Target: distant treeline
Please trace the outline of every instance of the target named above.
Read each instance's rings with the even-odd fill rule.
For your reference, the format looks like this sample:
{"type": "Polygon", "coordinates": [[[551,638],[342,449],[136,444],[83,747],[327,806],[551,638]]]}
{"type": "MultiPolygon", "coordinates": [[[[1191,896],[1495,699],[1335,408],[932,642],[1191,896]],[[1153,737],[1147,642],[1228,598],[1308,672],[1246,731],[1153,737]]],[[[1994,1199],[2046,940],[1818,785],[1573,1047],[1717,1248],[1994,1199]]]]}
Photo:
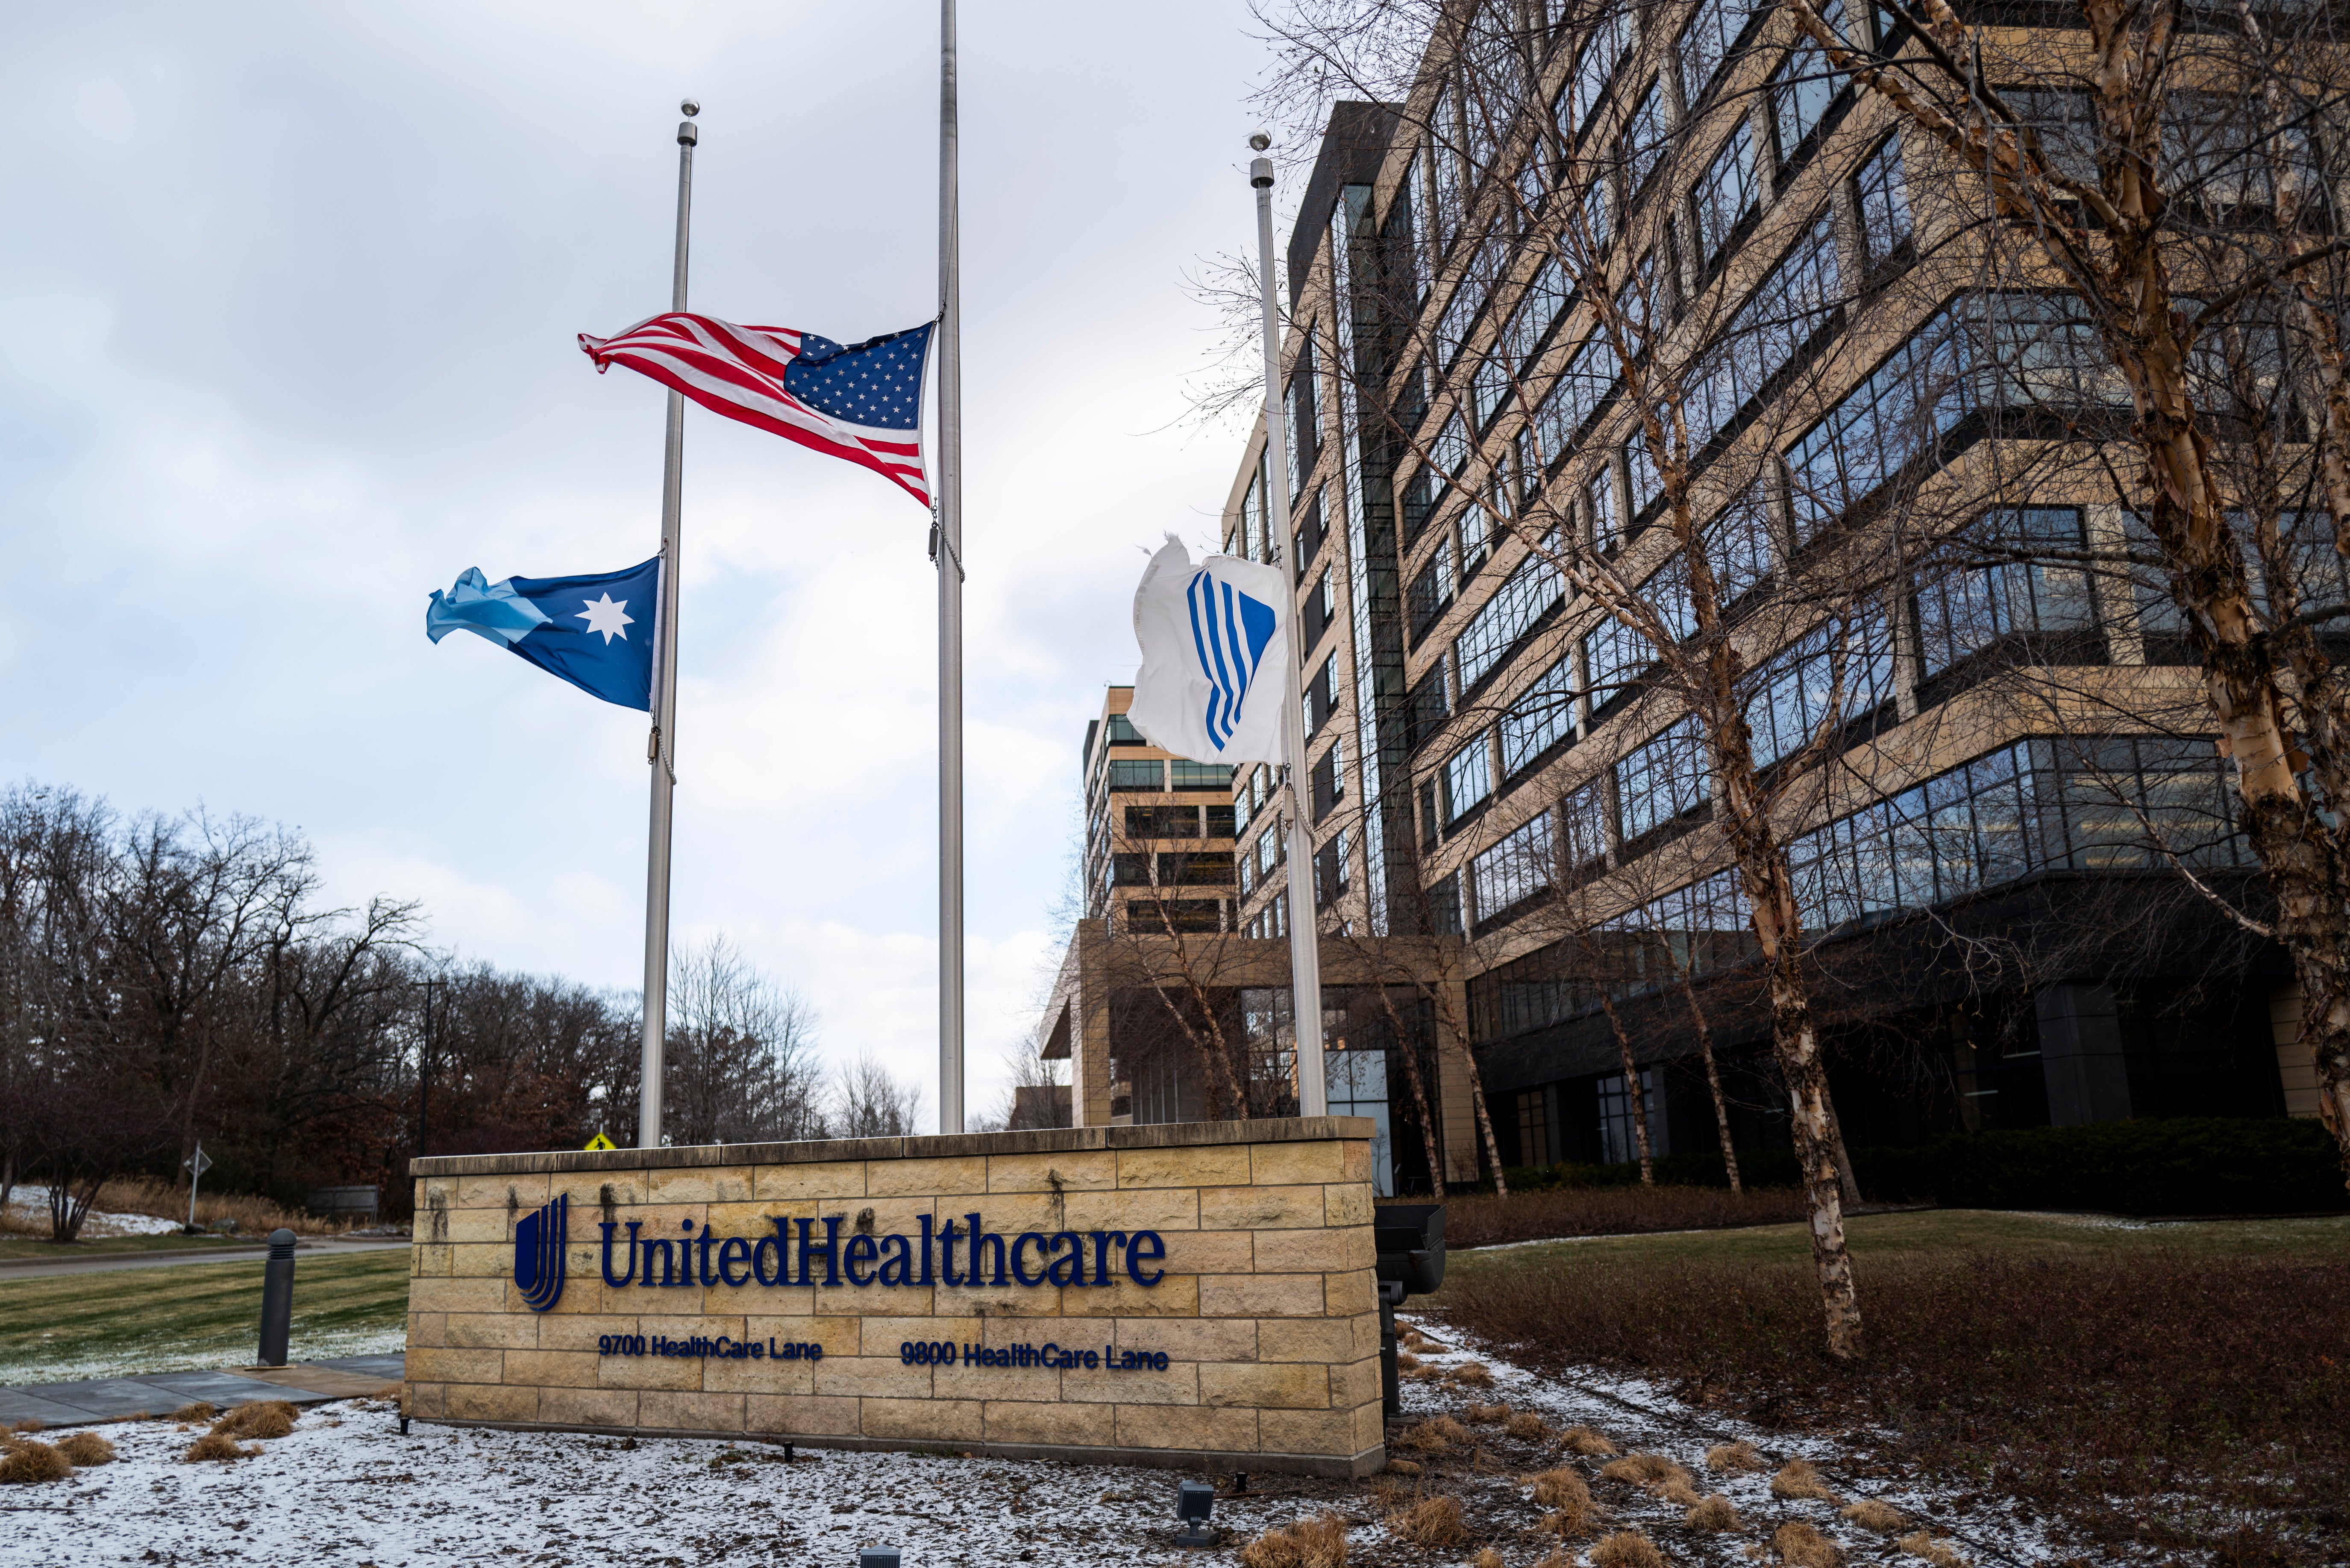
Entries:
{"type": "MultiPolygon", "coordinates": [[[[71,1235],[100,1180],[134,1172],[176,1179],[199,1137],[213,1165],[204,1184],[299,1205],[314,1186],[380,1184],[388,1215],[407,1212],[406,1160],[413,1155],[577,1147],[600,1130],[623,1146],[635,1143],[640,1076],[640,996],[457,961],[426,948],[420,906],[379,897],[359,909],[325,907],[311,847],[296,832],[240,816],[131,815],[69,790],[27,784],[0,794],[0,1189],[27,1179],[50,1187],[59,1239],[71,1235]]],[[[868,1059],[825,1080],[815,1054],[812,1013],[795,994],[772,985],[720,938],[679,958],[672,979],[664,1073],[664,1134],[674,1144],[910,1132],[918,1097],[868,1059]]]]}

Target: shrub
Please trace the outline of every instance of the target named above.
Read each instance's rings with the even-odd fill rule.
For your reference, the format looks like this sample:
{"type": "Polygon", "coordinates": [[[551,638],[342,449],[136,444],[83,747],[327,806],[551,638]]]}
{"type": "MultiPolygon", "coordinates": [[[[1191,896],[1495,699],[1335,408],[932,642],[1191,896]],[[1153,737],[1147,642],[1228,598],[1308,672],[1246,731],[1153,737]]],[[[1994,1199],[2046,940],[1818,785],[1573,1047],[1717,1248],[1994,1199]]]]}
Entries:
{"type": "Polygon", "coordinates": [[[1601,1540],[1592,1548],[1591,1562],[1595,1568],[1667,1568],[1666,1561],[1656,1546],[1637,1532],[1618,1532],[1601,1540]]]}
{"type": "Polygon", "coordinates": [[[20,1438],[10,1441],[0,1456],[0,1483],[37,1483],[61,1480],[70,1474],[73,1466],[59,1449],[39,1441],[20,1438]]]}
{"type": "Polygon", "coordinates": [[[1386,1524],[1390,1532],[1410,1543],[1431,1551],[1456,1546],[1467,1537],[1461,1504],[1451,1495],[1440,1495],[1422,1499],[1387,1516],[1386,1524]]]}
{"type": "Polygon", "coordinates": [[[1580,1455],[1593,1457],[1615,1455],[1618,1450],[1612,1441],[1588,1426],[1577,1424],[1560,1435],[1560,1441],[1565,1447],[1580,1455]]]}
{"type": "Polygon", "coordinates": [[[1965,1559],[1946,1545],[1935,1540],[1929,1531],[1920,1530],[1900,1538],[1897,1544],[1903,1554],[1922,1559],[1936,1568],[1966,1568],[1965,1559]]]}
{"type": "Polygon", "coordinates": [[[1241,1549],[1239,1556],[1243,1568],[1344,1568],[1348,1548],[1345,1523],[1336,1513],[1326,1513],[1314,1520],[1299,1520],[1288,1526],[1269,1530],[1241,1549]]]}
{"type": "Polygon", "coordinates": [[[1468,1387],[1490,1387],[1493,1381],[1491,1372],[1482,1363],[1468,1362],[1445,1369],[1442,1376],[1446,1380],[1468,1387]]]}
{"type": "Polygon", "coordinates": [[[1816,1468],[1808,1461],[1797,1459],[1790,1460],[1773,1479],[1770,1489],[1773,1496],[1791,1501],[1806,1500],[1837,1502],[1840,1499],[1825,1483],[1816,1468]]]}
{"type": "Polygon", "coordinates": [[[215,1422],[211,1429],[213,1434],[232,1438],[273,1438],[287,1436],[293,1429],[297,1417],[295,1407],[286,1401],[257,1401],[243,1405],[215,1422]]]}
{"type": "Polygon", "coordinates": [[[1468,1247],[1560,1236],[1625,1234],[1786,1221],[1802,1219],[1806,1210],[1801,1193],[1792,1189],[1734,1194],[1697,1186],[1636,1188],[1577,1188],[1521,1193],[1514,1189],[1507,1200],[1478,1196],[1453,1199],[1447,1203],[1447,1238],[1449,1246],[1468,1247]]]}
{"type": "Polygon", "coordinates": [[[1794,1521],[1782,1524],[1773,1535],[1773,1546],[1782,1561],[1792,1568],[1842,1568],[1843,1552],[1809,1523],[1794,1521]]]}
{"type": "Polygon", "coordinates": [[[182,1455],[183,1462],[223,1461],[259,1456],[264,1450],[258,1443],[241,1447],[233,1437],[215,1431],[198,1438],[182,1455]]]}
{"type": "Polygon", "coordinates": [[[1571,1502],[1589,1506],[1592,1498],[1587,1484],[1578,1472],[1571,1469],[1561,1468],[1544,1471],[1530,1478],[1533,1501],[1537,1506],[1547,1508],[1562,1507],[1571,1502]]]}
{"type": "Polygon", "coordinates": [[[1419,1358],[1409,1351],[1399,1348],[1396,1358],[1397,1366],[1399,1372],[1408,1373],[1422,1366],[1419,1358]]]}
{"type": "Polygon", "coordinates": [[[1881,1534],[1896,1534],[1904,1530],[1908,1522],[1904,1515],[1896,1509],[1875,1500],[1862,1500],[1842,1509],[1842,1517],[1867,1530],[1881,1534]]]}
{"type": "Polygon", "coordinates": [[[1713,1446],[1707,1450],[1704,1463],[1710,1470],[1728,1474],[1749,1473],[1768,1469],[1768,1464],[1750,1442],[1741,1441],[1713,1446]]]}
{"type": "Polygon", "coordinates": [[[85,1468],[101,1465],[114,1460],[118,1456],[112,1443],[96,1431],[85,1429],[72,1433],[58,1442],[57,1449],[73,1466],[85,1468]]]}
{"type": "Polygon", "coordinates": [[[1531,1412],[1513,1414],[1507,1420],[1506,1430],[1511,1437],[1525,1439],[1540,1439],[1548,1435],[1549,1428],[1542,1417],[1531,1412]]]}

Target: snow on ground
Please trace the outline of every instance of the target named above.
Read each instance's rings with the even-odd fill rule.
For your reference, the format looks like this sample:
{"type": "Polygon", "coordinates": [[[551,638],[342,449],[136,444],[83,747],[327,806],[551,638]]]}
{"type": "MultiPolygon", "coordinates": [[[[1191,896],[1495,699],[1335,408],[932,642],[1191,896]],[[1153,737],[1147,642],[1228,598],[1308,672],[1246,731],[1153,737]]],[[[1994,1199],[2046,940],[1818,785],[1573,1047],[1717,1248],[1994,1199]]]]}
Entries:
{"type": "MultiPolygon", "coordinates": [[[[135,1339],[76,1355],[57,1355],[36,1337],[12,1357],[0,1357],[0,1386],[61,1382],[209,1369],[248,1364],[255,1347],[255,1326],[247,1324],[212,1334],[176,1333],[155,1340],[135,1339]]],[[[290,1342],[290,1358],[297,1362],[401,1353],[405,1347],[405,1323],[381,1327],[307,1328],[296,1319],[290,1342]]],[[[10,1276],[0,1270],[0,1282],[10,1276]]]]}
{"type": "MultiPolygon", "coordinates": [[[[1190,1552],[1174,1544],[1174,1472],[1106,1465],[807,1449],[787,1468],[774,1445],[414,1427],[404,1438],[390,1404],[354,1400],[307,1410],[294,1433],[243,1461],[187,1464],[178,1459],[198,1430],[161,1421],[102,1426],[121,1459],[41,1487],[9,1488],[0,1534],[0,1568],[109,1564],[299,1563],[325,1568],[429,1568],[506,1561],[524,1568],[616,1561],[641,1568],[853,1565],[859,1545],[899,1545],[908,1568],[1015,1568],[1022,1563],[1183,1563],[1232,1568],[1239,1547],[1266,1527],[1328,1509],[1349,1522],[1350,1563],[1412,1568],[1466,1562],[1480,1543],[1429,1553],[1394,1538],[1381,1521],[1387,1504],[1424,1487],[1461,1496],[1474,1533],[1523,1568],[1562,1543],[1533,1531],[1540,1518],[1518,1477],[1564,1460],[1557,1451],[1478,1427],[1479,1452],[1428,1460],[1423,1476],[1347,1483],[1257,1474],[1250,1500],[1219,1500],[1222,1547],[1190,1552]]],[[[1742,1535],[1699,1536],[1679,1528],[1681,1510],[1613,1481],[1594,1484],[1614,1526],[1645,1529],[1674,1563],[1749,1568],[1777,1523],[1800,1517],[1838,1541],[1853,1567],[1898,1563],[1892,1542],[1845,1522],[1831,1504],[1773,1500],[1767,1475],[1709,1478],[1702,1465],[1707,1445],[1748,1438],[1773,1461],[1808,1457],[1849,1497],[1873,1496],[1936,1528],[1977,1568],[2048,1563],[2059,1553],[2000,1504],[1853,1473],[1836,1443],[1767,1432],[1687,1407],[1639,1380],[1586,1372],[1555,1379],[1513,1366],[1430,1324],[1445,1349],[1422,1354],[1439,1370],[1477,1359],[1492,1372],[1492,1387],[1477,1391],[1431,1379],[1406,1383],[1406,1421],[1488,1400],[1605,1432],[1626,1452],[1664,1452],[1731,1499],[1753,1529],[1742,1535]]]]}
{"type": "MultiPolygon", "coordinates": [[[[86,1215],[78,1236],[85,1240],[125,1236],[167,1234],[179,1231],[179,1221],[143,1214],[108,1212],[92,1208],[86,1215]]],[[[49,1191],[46,1187],[17,1184],[11,1190],[6,1216],[13,1227],[26,1228],[38,1226],[45,1235],[50,1223],[49,1191]]]]}

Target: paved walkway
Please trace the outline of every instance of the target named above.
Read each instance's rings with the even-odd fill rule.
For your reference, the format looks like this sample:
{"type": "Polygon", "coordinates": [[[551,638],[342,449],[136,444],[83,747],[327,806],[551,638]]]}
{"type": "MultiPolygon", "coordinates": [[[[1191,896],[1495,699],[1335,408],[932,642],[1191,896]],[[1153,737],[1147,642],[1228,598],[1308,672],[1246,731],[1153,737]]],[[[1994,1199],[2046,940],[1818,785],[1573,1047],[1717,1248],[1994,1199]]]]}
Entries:
{"type": "Polygon", "coordinates": [[[403,1376],[404,1355],[396,1354],[341,1358],[275,1368],[250,1368],[234,1371],[193,1371],[31,1386],[0,1386],[0,1427],[33,1419],[47,1427],[64,1427],[168,1414],[199,1401],[225,1408],[251,1401],[276,1399],[304,1405],[365,1396],[403,1376]]]}
{"type": "MultiPolygon", "coordinates": [[[[88,1257],[51,1261],[0,1260],[0,1283],[12,1280],[111,1270],[151,1268],[214,1262],[261,1261],[265,1257],[266,1242],[255,1244],[159,1252],[102,1253],[88,1257]]],[[[297,1259],[408,1248],[411,1244],[405,1239],[359,1241],[321,1239],[302,1241],[297,1248],[297,1259]]]]}

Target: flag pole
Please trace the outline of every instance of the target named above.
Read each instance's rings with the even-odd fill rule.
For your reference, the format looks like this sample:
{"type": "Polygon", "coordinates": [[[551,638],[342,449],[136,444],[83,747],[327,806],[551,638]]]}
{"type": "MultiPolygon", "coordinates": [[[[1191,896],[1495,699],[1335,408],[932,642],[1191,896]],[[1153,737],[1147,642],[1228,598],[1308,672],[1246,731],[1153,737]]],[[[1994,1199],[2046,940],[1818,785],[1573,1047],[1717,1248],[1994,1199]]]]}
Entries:
{"type": "MultiPolygon", "coordinates": [[[[662,535],[656,620],[649,759],[651,774],[639,1113],[637,1147],[656,1147],[661,1145],[662,1101],[673,787],[679,561],[681,549],[683,397],[673,389],[668,396],[662,504],[662,535]]],[[[698,102],[689,99],[680,106],[686,118],[676,130],[680,161],[673,265],[672,312],[686,309],[692,155],[698,140],[698,102]]]]}
{"type": "Polygon", "coordinates": [[[956,0],[942,0],[940,183],[941,317],[939,322],[937,550],[939,615],[940,827],[940,1064],[939,1126],[942,1135],[963,1131],[964,988],[963,984],[962,583],[960,493],[960,341],[956,0]]]}
{"type": "Polygon", "coordinates": [[[1279,323],[1274,290],[1272,188],[1274,182],[1273,163],[1263,155],[1271,139],[1260,131],[1250,140],[1258,155],[1250,165],[1251,184],[1255,188],[1262,292],[1266,440],[1264,457],[1276,564],[1282,569],[1292,612],[1284,616],[1286,700],[1283,724],[1290,800],[1287,844],[1294,1022],[1300,1116],[1327,1116],[1317,924],[1313,888],[1312,850],[1306,825],[1305,782],[1307,777],[1301,712],[1302,685],[1295,608],[1295,582],[1290,561],[1290,505],[1284,406],[1280,392],[1279,323]]]}

